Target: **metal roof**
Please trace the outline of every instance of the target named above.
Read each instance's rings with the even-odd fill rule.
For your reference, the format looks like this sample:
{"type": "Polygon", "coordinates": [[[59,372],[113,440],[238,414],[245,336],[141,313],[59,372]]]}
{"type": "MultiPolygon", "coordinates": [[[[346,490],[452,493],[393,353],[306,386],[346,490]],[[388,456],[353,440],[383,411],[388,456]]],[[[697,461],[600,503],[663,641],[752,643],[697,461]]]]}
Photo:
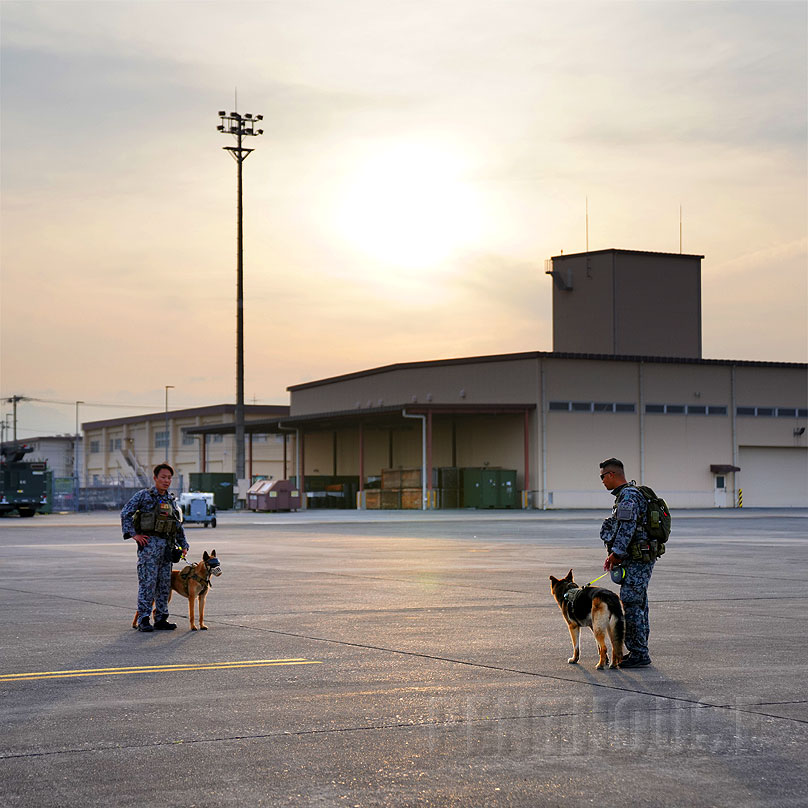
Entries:
{"type": "Polygon", "coordinates": [[[634,255],[643,255],[662,256],[674,258],[703,259],[705,255],[675,253],[614,248],[608,248],[599,250],[582,252],[578,253],[562,254],[556,256],[552,256],[552,260],[561,260],[572,257],[578,257],[582,256],[614,253],[634,255]]]}
{"type": "MultiPolygon", "coordinates": [[[[164,421],[166,416],[165,410],[142,415],[130,416],[106,420],[85,422],[81,424],[83,429],[94,429],[118,426],[145,421],[164,421]]],[[[220,404],[176,410],[169,410],[170,419],[235,414],[235,404],[220,404]]],[[[289,405],[244,405],[245,416],[257,416],[288,415],[290,410],[289,405]]]]}
{"type": "MultiPolygon", "coordinates": [[[[536,409],[536,403],[514,404],[444,404],[418,403],[316,413],[273,419],[245,422],[245,434],[284,434],[302,426],[316,426],[320,428],[343,426],[350,421],[378,427],[391,426],[400,426],[404,412],[415,415],[424,415],[430,412],[436,415],[513,415],[536,409]]],[[[234,430],[234,423],[224,423],[182,428],[182,433],[190,435],[223,434],[232,434],[234,430]]]]}
{"type": "Polygon", "coordinates": [[[399,363],[392,364],[294,385],[286,389],[291,392],[396,371],[456,365],[519,361],[537,359],[589,360],[601,361],[661,363],[661,364],[695,364],[704,365],[808,368],[806,363],[708,359],[681,357],[667,357],[636,355],[586,354],[578,353],[532,351],[507,354],[501,354],[399,363]]]}

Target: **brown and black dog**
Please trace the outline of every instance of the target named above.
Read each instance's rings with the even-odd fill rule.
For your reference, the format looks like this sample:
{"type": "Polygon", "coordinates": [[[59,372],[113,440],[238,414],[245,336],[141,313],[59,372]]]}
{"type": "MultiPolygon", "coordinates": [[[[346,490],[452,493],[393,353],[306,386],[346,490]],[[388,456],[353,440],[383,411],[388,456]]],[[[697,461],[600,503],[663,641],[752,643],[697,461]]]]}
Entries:
{"type": "MultiPolygon", "coordinates": [[[[199,606],[199,630],[207,630],[204,620],[204,608],[208,591],[211,587],[211,576],[218,576],[222,574],[222,569],[214,548],[209,555],[205,550],[202,560],[195,564],[189,564],[182,570],[171,570],[171,590],[169,594],[169,603],[174,591],[187,598],[189,602],[189,615],[190,629],[196,632],[195,617],[195,600],[199,606]]],[[[138,621],[138,614],[136,611],[132,626],[136,629],[138,621]]]]}
{"type": "Polygon", "coordinates": [[[625,632],[625,624],[621,600],[616,593],[606,588],[586,586],[582,589],[573,581],[573,569],[561,580],[550,575],[552,593],[561,610],[568,627],[573,646],[573,656],[567,660],[572,665],[579,661],[579,643],[580,627],[589,626],[594,634],[598,646],[599,658],[597,669],[602,670],[609,661],[605,639],[608,634],[612,649],[611,668],[617,668],[623,658],[623,644],[625,632]]]}

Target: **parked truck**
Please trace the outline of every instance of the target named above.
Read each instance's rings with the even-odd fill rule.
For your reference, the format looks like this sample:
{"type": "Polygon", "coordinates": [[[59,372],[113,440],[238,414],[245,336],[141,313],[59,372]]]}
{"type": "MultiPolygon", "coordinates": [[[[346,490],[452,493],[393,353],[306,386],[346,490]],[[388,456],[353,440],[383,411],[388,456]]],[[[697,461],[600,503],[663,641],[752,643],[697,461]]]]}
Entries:
{"type": "Polygon", "coordinates": [[[11,444],[2,446],[0,453],[0,468],[2,472],[2,489],[0,493],[0,517],[16,511],[23,517],[33,517],[39,508],[47,505],[47,465],[46,461],[27,462],[23,460],[24,456],[33,451],[33,447],[23,444],[11,444]]]}

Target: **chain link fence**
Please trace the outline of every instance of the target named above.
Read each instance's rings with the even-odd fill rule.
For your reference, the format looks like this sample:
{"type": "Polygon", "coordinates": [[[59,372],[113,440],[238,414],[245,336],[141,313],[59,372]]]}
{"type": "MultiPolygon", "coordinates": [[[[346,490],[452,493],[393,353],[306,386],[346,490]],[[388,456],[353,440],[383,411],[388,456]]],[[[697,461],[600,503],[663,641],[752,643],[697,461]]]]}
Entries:
{"type": "MultiPolygon", "coordinates": [[[[54,478],[50,509],[54,512],[96,511],[101,510],[119,511],[136,493],[145,487],[134,478],[111,478],[101,481],[96,481],[92,486],[80,486],[76,492],[74,478],[54,478]],[[75,500],[78,492],[78,504],[75,500]]],[[[176,484],[170,489],[178,498],[182,490],[182,475],[175,480],[176,484]]]]}

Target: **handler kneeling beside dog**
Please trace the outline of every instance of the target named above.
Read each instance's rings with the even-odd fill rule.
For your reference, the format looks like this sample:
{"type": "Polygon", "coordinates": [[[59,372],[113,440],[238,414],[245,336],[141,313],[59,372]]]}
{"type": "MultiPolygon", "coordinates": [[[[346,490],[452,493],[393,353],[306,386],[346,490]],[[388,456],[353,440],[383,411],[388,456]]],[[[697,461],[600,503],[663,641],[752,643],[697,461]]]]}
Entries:
{"type": "Polygon", "coordinates": [[[138,546],[138,621],[137,626],[139,631],[168,630],[176,629],[176,624],[168,622],[168,602],[170,597],[172,564],[187,553],[189,546],[185,536],[176,499],[168,490],[173,478],[173,467],[164,463],[156,466],[153,471],[154,486],[137,492],[121,511],[121,520],[124,539],[134,538],[138,546]],[[149,621],[153,602],[156,622],[153,627],[149,621]]]}

